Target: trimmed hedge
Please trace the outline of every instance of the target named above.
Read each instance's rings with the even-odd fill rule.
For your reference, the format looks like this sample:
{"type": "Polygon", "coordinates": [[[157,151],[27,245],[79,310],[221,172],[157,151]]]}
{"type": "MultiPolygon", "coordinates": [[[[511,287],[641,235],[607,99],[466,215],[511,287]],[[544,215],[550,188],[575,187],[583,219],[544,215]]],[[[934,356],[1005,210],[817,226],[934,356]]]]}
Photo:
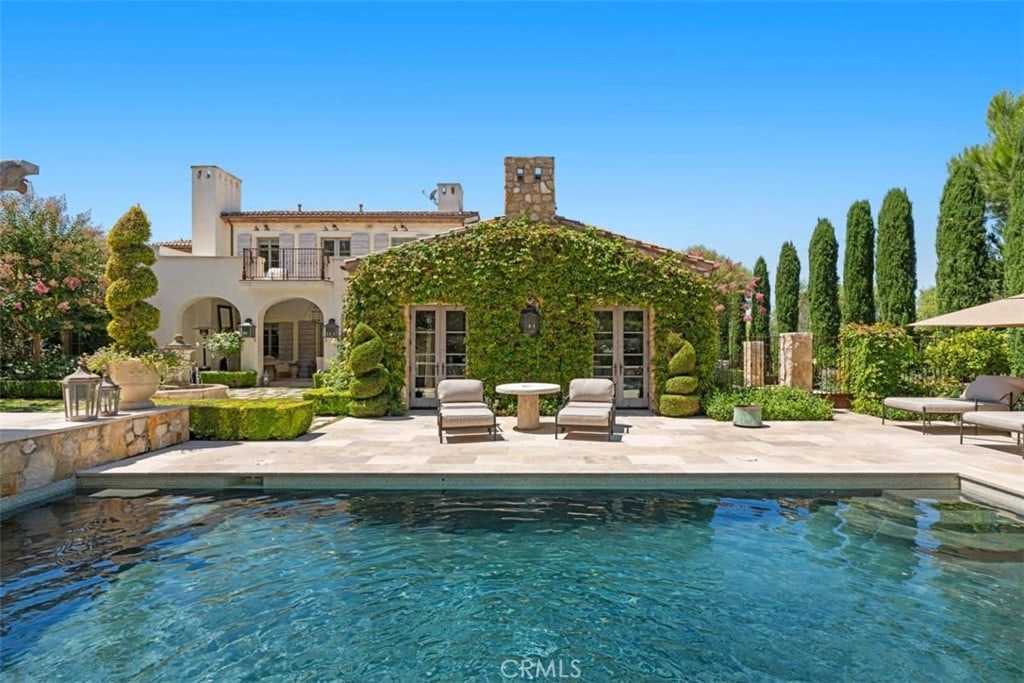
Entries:
{"type": "Polygon", "coordinates": [[[706,396],[704,406],[707,417],[719,421],[731,421],[733,417],[733,408],[737,405],[759,405],[762,409],[762,419],[769,421],[824,421],[833,419],[833,408],[829,401],[804,390],[785,386],[763,386],[715,391],[706,396]]]}
{"type": "Polygon", "coordinates": [[[665,393],[669,394],[682,395],[692,394],[696,391],[699,381],[697,377],[690,375],[678,375],[680,376],[671,377],[666,381],[665,388],[665,393]]]}
{"type": "Polygon", "coordinates": [[[361,418],[379,417],[386,414],[389,406],[389,400],[387,396],[383,394],[373,398],[360,400],[351,401],[348,408],[350,416],[361,418]]]}
{"type": "Polygon", "coordinates": [[[351,398],[349,394],[326,388],[318,388],[303,393],[303,400],[312,401],[314,408],[314,414],[318,416],[341,416],[348,415],[351,398]]]}
{"type": "Polygon", "coordinates": [[[694,415],[699,411],[700,405],[700,398],[696,395],[677,395],[665,393],[660,398],[660,413],[665,416],[670,417],[688,417],[694,415]]]}
{"type": "Polygon", "coordinates": [[[153,402],[165,405],[185,405],[189,407],[190,432],[193,438],[216,440],[292,440],[307,432],[313,419],[314,405],[312,401],[293,399],[205,399],[183,400],[158,399],[153,402]]]}
{"type": "Polygon", "coordinates": [[[222,384],[232,388],[248,388],[257,386],[257,374],[255,370],[249,370],[247,371],[204,371],[199,373],[201,383],[206,384],[222,384]]]}
{"type": "Polygon", "coordinates": [[[21,380],[1,379],[0,384],[0,398],[14,398],[31,399],[38,398],[59,399],[63,398],[61,381],[53,379],[33,380],[21,380]]]}

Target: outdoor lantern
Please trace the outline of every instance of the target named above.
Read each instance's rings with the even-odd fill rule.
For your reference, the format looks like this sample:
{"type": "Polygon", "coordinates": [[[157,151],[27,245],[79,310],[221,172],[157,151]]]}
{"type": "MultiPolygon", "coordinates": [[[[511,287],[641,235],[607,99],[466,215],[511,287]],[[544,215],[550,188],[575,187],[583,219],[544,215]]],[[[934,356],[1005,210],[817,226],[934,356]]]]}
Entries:
{"type": "Polygon", "coordinates": [[[239,325],[239,332],[242,338],[247,339],[255,339],[256,335],[256,327],[251,318],[247,318],[239,325]]]}
{"type": "Polygon", "coordinates": [[[66,421],[89,421],[97,418],[99,388],[101,381],[100,377],[89,372],[84,362],[81,362],[77,370],[61,381],[66,421]]]}
{"type": "Polygon", "coordinates": [[[120,399],[120,387],[110,378],[108,374],[104,374],[99,389],[99,406],[98,410],[99,414],[105,417],[117,416],[118,412],[120,399]]]}
{"type": "Polygon", "coordinates": [[[339,338],[340,327],[334,318],[330,318],[324,327],[324,333],[326,338],[335,339],[339,338]]]}
{"type": "Polygon", "coordinates": [[[532,337],[539,335],[540,314],[537,309],[533,306],[531,301],[520,313],[520,328],[522,333],[527,336],[532,337]]]}

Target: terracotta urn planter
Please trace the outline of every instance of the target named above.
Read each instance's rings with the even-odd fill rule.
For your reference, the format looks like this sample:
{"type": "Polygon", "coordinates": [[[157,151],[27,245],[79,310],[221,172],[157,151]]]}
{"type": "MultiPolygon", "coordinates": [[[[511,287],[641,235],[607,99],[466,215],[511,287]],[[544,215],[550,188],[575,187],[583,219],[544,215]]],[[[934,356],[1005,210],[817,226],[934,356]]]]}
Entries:
{"type": "Polygon", "coordinates": [[[111,378],[121,389],[120,409],[133,410],[148,408],[154,405],[150,399],[159,387],[160,379],[159,373],[152,367],[137,359],[129,359],[109,362],[108,371],[111,378]]]}

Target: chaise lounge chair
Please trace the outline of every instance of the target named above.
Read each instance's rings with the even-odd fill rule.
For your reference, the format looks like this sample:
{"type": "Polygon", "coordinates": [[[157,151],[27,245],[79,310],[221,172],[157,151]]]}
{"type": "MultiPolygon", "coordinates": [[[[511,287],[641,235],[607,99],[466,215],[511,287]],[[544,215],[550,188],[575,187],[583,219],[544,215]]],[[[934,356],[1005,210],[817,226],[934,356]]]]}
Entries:
{"type": "Polygon", "coordinates": [[[443,431],[486,427],[493,440],[497,439],[496,416],[484,401],[483,381],[472,379],[447,379],[439,382],[437,386],[438,409],[437,418],[439,441],[443,444],[443,431]]]}
{"type": "Polygon", "coordinates": [[[930,418],[936,415],[954,415],[961,416],[965,413],[983,411],[1010,411],[1024,393],[1024,378],[985,375],[981,375],[971,382],[959,398],[897,397],[888,397],[883,400],[882,420],[884,425],[887,414],[887,408],[897,409],[922,414],[922,433],[926,433],[930,418]]]}
{"type": "Polygon", "coordinates": [[[969,412],[962,414],[960,422],[960,444],[963,444],[963,424],[988,427],[1017,434],[1017,442],[1020,447],[1022,456],[1024,456],[1024,411],[1009,411],[1007,412],[969,412]]]}
{"type": "Polygon", "coordinates": [[[614,398],[615,392],[613,383],[610,379],[596,378],[574,379],[570,382],[567,402],[555,416],[555,436],[557,440],[560,429],[568,431],[569,428],[607,430],[609,442],[614,432],[615,414],[614,398]]]}

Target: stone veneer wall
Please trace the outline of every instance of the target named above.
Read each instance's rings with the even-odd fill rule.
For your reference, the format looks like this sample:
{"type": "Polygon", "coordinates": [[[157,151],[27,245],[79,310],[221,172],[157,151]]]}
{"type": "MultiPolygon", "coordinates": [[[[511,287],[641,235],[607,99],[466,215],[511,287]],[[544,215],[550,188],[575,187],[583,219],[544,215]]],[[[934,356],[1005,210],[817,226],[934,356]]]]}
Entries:
{"type": "Polygon", "coordinates": [[[505,157],[505,216],[516,217],[524,214],[534,221],[547,221],[552,219],[556,212],[554,168],[554,157],[505,157]],[[540,169],[540,178],[536,176],[536,169],[540,169]],[[520,168],[524,170],[522,176],[517,173],[520,168]]]}
{"type": "Polygon", "coordinates": [[[0,496],[7,497],[26,493],[72,477],[79,470],[122,459],[189,440],[189,413],[187,407],[178,406],[159,409],[83,423],[69,423],[66,429],[40,429],[34,434],[0,443],[0,496]]]}

